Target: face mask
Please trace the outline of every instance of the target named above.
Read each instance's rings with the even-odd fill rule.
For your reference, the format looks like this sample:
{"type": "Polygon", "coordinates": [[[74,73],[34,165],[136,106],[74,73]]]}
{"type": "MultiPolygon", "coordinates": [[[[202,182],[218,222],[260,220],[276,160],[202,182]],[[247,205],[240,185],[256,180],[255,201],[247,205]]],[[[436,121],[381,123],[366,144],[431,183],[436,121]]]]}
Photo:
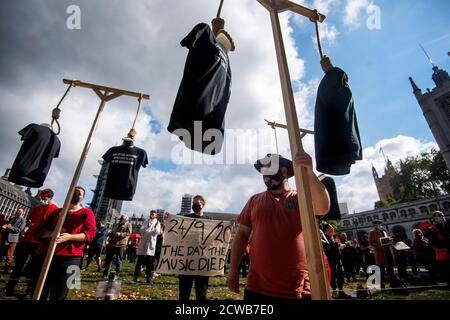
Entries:
{"type": "Polygon", "coordinates": [[[42,205],[48,205],[48,200],[45,200],[41,199],[40,202],[42,205]]]}
{"type": "Polygon", "coordinates": [[[281,185],[285,178],[279,171],[276,175],[268,176],[264,176],[264,182],[268,190],[274,190],[278,189],[281,185]]]}
{"type": "Polygon", "coordinates": [[[76,193],[74,193],[72,197],[71,204],[77,204],[81,202],[81,196],[80,196],[76,193]]]}
{"type": "Polygon", "coordinates": [[[199,213],[201,210],[202,209],[200,204],[196,203],[195,202],[192,206],[192,210],[196,213],[199,213]]]}

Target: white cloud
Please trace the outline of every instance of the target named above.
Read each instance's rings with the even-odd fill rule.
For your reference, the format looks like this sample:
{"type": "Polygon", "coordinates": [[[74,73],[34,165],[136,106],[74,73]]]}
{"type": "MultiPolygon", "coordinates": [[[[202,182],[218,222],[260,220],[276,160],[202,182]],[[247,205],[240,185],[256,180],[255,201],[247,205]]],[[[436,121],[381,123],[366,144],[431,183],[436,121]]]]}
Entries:
{"type": "Polygon", "coordinates": [[[374,3],[368,0],[348,0],[345,6],[344,11],[343,23],[351,30],[356,29],[360,27],[362,18],[366,16],[367,9],[374,3]]]}
{"type": "MultiPolygon", "coordinates": [[[[166,129],[183,70],[187,52],[178,42],[200,21],[210,22],[217,5],[199,0],[179,3],[175,11],[163,0],[149,2],[142,1],[124,5],[118,0],[98,11],[98,3],[85,2],[81,7],[83,20],[78,34],[62,29],[51,29],[54,34],[43,36],[39,41],[51,43],[54,56],[48,58],[48,46],[30,41],[20,44],[28,49],[39,64],[16,54],[20,66],[28,66],[14,72],[21,85],[12,88],[0,85],[0,93],[4,102],[0,107],[2,114],[9,114],[1,119],[1,132],[8,144],[4,146],[7,152],[0,156],[0,165],[4,168],[10,166],[20,146],[17,131],[30,122],[49,122],[51,109],[63,91],[62,76],[150,94],[152,99],[143,103],[162,124],[161,134],[151,133],[148,124],[152,117],[141,110],[136,127],[138,133],[136,145],[145,149],[151,159],[170,160],[171,149],[176,145],[166,129]],[[76,48],[71,53],[76,57],[55,54],[72,45],[73,37],[79,37],[76,48]],[[104,37],[105,28],[113,37],[104,37]],[[92,12],[96,12],[95,17],[88,18],[92,12]]],[[[269,13],[255,0],[240,1],[241,11],[225,5],[222,15],[226,21],[226,28],[234,38],[237,48],[230,56],[233,75],[232,94],[226,117],[226,128],[260,130],[268,135],[261,143],[264,152],[275,152],[275,146],[271,130],[264,122],[265,118],[285,123],[284,110],[269,13]]],[[[169,173],[151,168],[141,169],[137,193],[133,202],[125,202],[123,209],[128,212],[147,212],[152,208],[165,208],[178,213],[182,193],[203,193],[208,201],[208,210],[239,211],[251,195],[264,189],[262,180],[251,164],[245,165],[180,166],[169,173]]],[[[98,98],[92,91],[74,87],[62,105],[60,138],[62,143],[60,158],[54,160],[45,185],[55,189],[57,203],[63,203],[66,192],[99,104],[98,98]]],[[[81,175],[79,183],[89,190],[95,187],[94,174],[98,174],[100,167],[97,161],[109,147],[119,144],[133,122],[137,101],[129,97],[122,97],[107,103],[81,175]]],[[[299,91],[295,96],[300,122],[303,127],[312,128],[311,102],[317,82],[301,84],[305,70],[292,36],[293,30],[288,21],[291,14],[283,13],[280,17],[292,81],[299,91]]],[[[41,30],[46,23],[42,15],[58,16],[59,9],[54,8],[53,13],[37,11],[33,21],[36,25],[15,31],[20,39],[31,39],[30,30],[41,30]]],[[[289,157],[287,133],[280,132],[279,142],[284,154],[289,157]]],[[[236,152],[244,152],[249,146],[240,144],[236,152]]],[[[87,203],[93,194],[88,191],[87,203]]],[[[307,147],[312,151],[312,144],[310,140],[307,147]]],[[[18,53],[20,48],[12,47],[18,53]]]]}
{"type": "Polygon", "coordinates": [[[379,200],[378,194],[376,188],[372,175],[372,163],[380,176],[384,174],[385,163],[382,154],[379,152],[381,147],[387,156],[395,166],[399,161],[407,157],[418,155],[423,152],[428,152],[433,148],[439,149],[435,142],[426,142],[420,141],[415,138],[400,135],[394,138],[386,139],[379,141],[373,146],[365,148],[363,154],[364,161],[359,161],[352,167],[350,175],[344,177],[337,187],[338,193],[339,201],[348,203],[350,213],[363,211],[373,209],[374,203],[379,200]]]}

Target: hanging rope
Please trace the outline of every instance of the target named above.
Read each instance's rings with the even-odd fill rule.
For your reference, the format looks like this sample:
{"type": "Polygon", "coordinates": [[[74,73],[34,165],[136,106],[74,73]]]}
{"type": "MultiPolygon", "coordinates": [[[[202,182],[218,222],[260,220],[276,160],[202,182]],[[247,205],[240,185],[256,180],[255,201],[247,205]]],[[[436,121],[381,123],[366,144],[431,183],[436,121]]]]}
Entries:
{"type": "Polygon", "coordinates": [[[321,60],[324,58],[324,54],[323,54],[321,42],[320,35],[319,27],[318,23],[320,19],[320,16],[317,10],[314,10],[316,17],[315,19],[310,19],[315,25],[316,35],[318,47],[319,52],[321,60]]]}
{"type": "Polygon", "coordinates": [[[134,140],[137,133],[135,129],[136,122],[140,111],[141,104],[143,97],[143,93],[141,93],[139,98],[138,99],[138,106],[137,110],[133,123],[132,127],[127,135],[127,137],[134,140]]]}
{"type": "Polygon", "coordinates": [[[221,0],[217,14],[217,18],[219,18],[221,13],[222,8],[224,0],[221,0]]]}
{"type": "Polygon", "coordinates": [[[278,155],[279,153],[278,141],[277,136],[277,130],[275,125],[272,125],[272,129],[274,130],[274,135],[275,137],[276,149],[278,155]]]}
{"type": "Polygon", "coordinates": [[[220,30],[224,29],[225,22],[220,16],[223,5],[224,0],[221,0],[220,4],[218,9],[216,18],[213,19],[211,23],[213,28],[213,33],[216,37],[220,30]]]}
{"type": "Polygon", "coordinates": [[[319,22],[321,17],[317,10],[314,10],[316,17],[314,18],[310,18],[310,21],[314,22],[315,26],[316,36],[319,54],[320,56],[320,63],[324,72],[328,72],[330,69],[334,67],[332,62],[330,58],[325,55],[324,55],[321,42],[319,26],[319,22]]]}
{"type": "Polygon", "coordinates": [[[72,87],[74,83],[74,81],[72,81],[69,85],[66,91],[55,108],[52,111],[52,117],[51,126],[53,131],[54,131],[53,126],[55,122],[56,122],[58,129],[58,131],[54,133],[57,135],[61,134],[60,133],[60,129],[61,129],[58,119],[59,120],[61,112],[61,109],[59,108],[61,104],[72,87]]]}

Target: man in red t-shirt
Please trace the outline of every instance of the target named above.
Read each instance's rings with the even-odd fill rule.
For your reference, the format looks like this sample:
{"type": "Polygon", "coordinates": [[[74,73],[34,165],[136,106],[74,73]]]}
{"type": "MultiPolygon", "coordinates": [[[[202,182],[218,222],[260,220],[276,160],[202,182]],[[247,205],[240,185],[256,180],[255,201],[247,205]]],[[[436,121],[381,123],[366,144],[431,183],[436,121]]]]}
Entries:
{"type": "MultiPolygon", "coordinates": [[[[54,192],[50,189],[45,189],[39,192],[39,197],[41,201],[41,205],[39,205],[30,210],[27,220],[28,229],[25,234],[21,242],[18,243],[15,253],[15,261],[14,268],[6,287],[5,294],[9,296],[14,295],[14,290],[23,271],[28,258],[33,257],[40,243],[39,237],[39,233],[49,215],[59,207],[53,202],[54,192]]],[[[31,276],[31,266],[30,261],[25,268],[24,275],[29,279],[31,276]]]]}
{"type": "MultiPolygon", "coordinates": [[[[81,203],[85,196],[85,189],[81,187],[77,186],[74,192],[61,232],[56,239],[56,247],[42,293],[40,299],[43,300],[65,300],[69,290],[70,278],[80,272],[79,268],[83,255],[86,242],[90,243],[96,234],[96,222],[95,217],[91,209],[82,207],[81,203]]],[[[56,226],[62,210],[58,209],[51,213],[45,224],[45,230],[41,236],[42,241],[36,252],[36,261],[33,265],[32,287],[34,291],[48,249],[53,232],[56,226]]]]}
{"type": "MultiPolygon", "coordinates": [[[[251,253],[251,261],[247,284],[244,294],[244,300],[258,302],[276,299],[310,299],[311,293],[303,235],[301,226],[297,192],[289,187],[288,179],[294,176],[293,165],[291,161],[280,156],[268,154],[266,158],[260,160],[255,163],[255,168],[262,174],[268,190],[252,196],[243,209],[238,219],[240,224],[232,246],[231,264],[228,276],[228,286],[231,291],[239,293],[239,276],[238,267],[251,234],[252,232],[251,253]]],[[[306,168],[309,182],[315,215],[322,216],[328,213],[330,205],[329,195],[325,187],[314,174],[311,157],[306,152],[298,152],[295,158],[295,165],[306,168]]]]}

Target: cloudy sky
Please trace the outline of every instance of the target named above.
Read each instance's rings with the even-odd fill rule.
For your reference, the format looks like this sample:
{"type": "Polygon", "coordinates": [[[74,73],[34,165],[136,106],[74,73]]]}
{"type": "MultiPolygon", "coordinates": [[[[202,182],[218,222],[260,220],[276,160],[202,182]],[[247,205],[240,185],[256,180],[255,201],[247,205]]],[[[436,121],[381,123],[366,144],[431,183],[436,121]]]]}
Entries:
{"type": "MultiPolygon", "coordinates": [[[[225,0],[222,15],[238,49],[229,55],[233,76],[232,93],[226,116],[227,139],[225,152],[214,157],[195,158],[194,164],[180,163],[180,155],[191,156],[166,129],[183,71],[187,51],[179,45],[180,40],[199,22],[209,23],[217,11],[218,0],[135,0],[131,1],[107,0],[8,0],[2,2],[0,13],[0,167],[1,171],[11,166],[20,147],[18,131],[29,123],[49,123],[51,110],[65,90],[62,79],[69,78],[151,94],[138,119],[136,145],[147,150],[151,165],[140,172],[138,189],[133,202],[126,202],[123,209],[129,213],[148,213],[149,209],[163,208],[175,213],[179,210],[183,193],[202,194],[207,198],[207,210],[239,213],[250,195],[264,190],[262,179],[252,166],[257,156],[276,151],[273,131],[265,125],[264,119],[285,123],[275,52],[268,12],[255,0],[225,0]],[[71,30],[67,26],[70,5],[77,5],[81,11],[80,29],[71,30]],[[232,162],[233,151],[237,156],[232,162]]],[[[417,44],[422,43],[439,67],[449,70],[450,21],[445,13],[450,11],[450,3],[445,0],[421,1],[397,0],[295,0],[327,14],[328,18],[321,27],[324,51],[339,66],[348,72],[354,96],[364,150],[364,160],[353,166],[351,175],[337,179],[339,202],[347,202],[351,212],[371,209],[378,197],[371,173],[371,162],[381,174],[384,167],[383,158],[379,151],[381,147],[394,163],[407,156],[430,150],[436,144],[410,88],[408,77],[412,75],[421,88],[433,87],[430,66],[417,44]],[[374,28],[374,15],[380,8],[380,28],[374,28]]],[[[295,94],[299,121],[302,127],[312,129],[316,90],[322,76],[312,26],[309,20],[287,13],[280,15],[295,94]]],[[[99,103],[97,96],[90,90],[75,87],[69,94],[62,107],[60,140],[62,144],[60,157],[54,161],[44,186],[56,189],[56,201],[62,203],[99,103]]],[[[119,144],[132,125],[137,103],[135,98],[121,97],[107,104],[81,176],[80,184],[93,190],[100,167],[97,161],[108,148],[119,144]]],[[[290,158],[287,133],[278,129],[280,152],[290,158]]],[[[305,149],[314,156],[313,140],[311,136],[304,138],[305,149]]],[[[88,191],[87,203],[93,194],[88,191]]]]}

